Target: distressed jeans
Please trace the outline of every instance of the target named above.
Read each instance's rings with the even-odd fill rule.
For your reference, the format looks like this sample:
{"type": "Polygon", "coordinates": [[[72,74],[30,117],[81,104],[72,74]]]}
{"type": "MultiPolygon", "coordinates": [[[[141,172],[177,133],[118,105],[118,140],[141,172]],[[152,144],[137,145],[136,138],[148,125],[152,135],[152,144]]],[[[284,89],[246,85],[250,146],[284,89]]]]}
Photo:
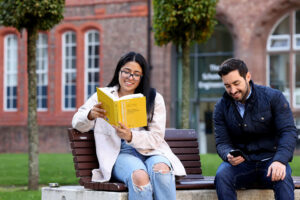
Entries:
{"type": "Polygon", "coordinates": [[[113,168],[112,177],[119,181],[124,182],[128,188],[128,200],[151,200],[153,199],[158,200],[176,200],[176,193],[175,178],[172,172],[172,169],[169,160],[163,156],[158,155],[150,156],[144,156],[139,153],[133,148],[122,141],[121,150],[119,155],[113,168]],[[149,184],[145,185],[141,189],[134,184],[132,178],[132,173],[137,170],[143,170],[148,173],[150,180],[149,184]],[[169,173],[164,173],[153,171],[153,166],[158,163],[164,163],[168,165],[171,169],[169,173]]]}
{"type": "Polygon", "coordinates": [[[267,188],[273,189],[276,200],[294,200],[294,184],[291,175],[292,171],[288,163],[286,166],[286,175],[284,180],[276,181],[271,181],[271,177],[267,177],[268,166],[269,167],[273,161],[272,159],[265,161],[257,161],[259,162],[252,161],[245,161],[238,165],[234,166],[227,162],[223,162],[219,167],[216,173],[215,182],[216,189],[219,200],[237,200],[236,189],[248,188],[250,186],[255,182],[267,188]]]}

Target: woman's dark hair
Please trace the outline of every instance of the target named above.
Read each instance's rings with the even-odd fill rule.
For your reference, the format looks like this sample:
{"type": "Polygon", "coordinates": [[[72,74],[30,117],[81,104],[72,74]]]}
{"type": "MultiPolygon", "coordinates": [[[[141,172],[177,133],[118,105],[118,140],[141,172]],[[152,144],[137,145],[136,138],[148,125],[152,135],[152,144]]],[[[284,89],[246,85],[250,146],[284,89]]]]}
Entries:
{"type": "Polygon", "coordinates": [[[239,70],[238,71],[241,77],[243,77],[245,80],[248,70],[248,69],[245,63],[241,60],[233,58],[231,58],[226,60],[221,64],[220,69],[218,72],[219,76],[221,77],[228,74],[229,73],[235,70],[239,70]]]}
{"type": "Polygon", "coordinates": [[[120,89],[119,79],[120,69],[127,63],[133,61],[139,64],[142,69],[143,76],[142,76],[139,84],[134,93],[142,93],[146,98],[147,112],[148,116],[153,111],[154,103],[154,99],[149,97],[150,95],[150,91],[153,90],[150,86],[149,73],[148,69],[148,65],[145,59],[141,54],[134,52],[129,52],[121,57],[117,65],[115,70],[114,75],[111,81],[107,86],[108,87],[112,87],[117,85],[120,89]]]}

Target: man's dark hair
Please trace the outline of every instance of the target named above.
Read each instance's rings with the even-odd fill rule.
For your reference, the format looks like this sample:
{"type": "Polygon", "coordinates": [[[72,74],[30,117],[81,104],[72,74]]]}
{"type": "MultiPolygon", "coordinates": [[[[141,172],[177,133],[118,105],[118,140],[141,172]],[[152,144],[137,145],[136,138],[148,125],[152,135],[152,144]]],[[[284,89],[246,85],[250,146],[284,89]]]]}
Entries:
{"type": "Polygon", "coordinates": [[[246,78],[246,75],[248,71],[248,69],[245,63],[241,60],[233,58],[231,58],[226,60],[222,63],[218,72],[219,76],[221,77],[228,74],[229,73],[235,70],[239,70],[238,71],[241,77],[246,78]]]}

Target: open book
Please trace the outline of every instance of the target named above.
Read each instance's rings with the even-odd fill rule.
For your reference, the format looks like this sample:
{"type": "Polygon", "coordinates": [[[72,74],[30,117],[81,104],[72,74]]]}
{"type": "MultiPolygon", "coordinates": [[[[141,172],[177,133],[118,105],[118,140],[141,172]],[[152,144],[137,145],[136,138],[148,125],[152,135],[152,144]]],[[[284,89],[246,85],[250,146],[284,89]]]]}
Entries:
{"type": "Polygon", "coordinates": [[[147,126],[146,98],[141,93],[137,94],[127,95],[120,98],[116,98],[113,94],[111,94],[108,88],[97,88],[98,102],[102,102],[103,109],[107,110],[106,111],[106,116],[105,120],[110,124],[118,126],[118,122],[123,123],[126,127],[131,128],[142,127],[147,126]]]}

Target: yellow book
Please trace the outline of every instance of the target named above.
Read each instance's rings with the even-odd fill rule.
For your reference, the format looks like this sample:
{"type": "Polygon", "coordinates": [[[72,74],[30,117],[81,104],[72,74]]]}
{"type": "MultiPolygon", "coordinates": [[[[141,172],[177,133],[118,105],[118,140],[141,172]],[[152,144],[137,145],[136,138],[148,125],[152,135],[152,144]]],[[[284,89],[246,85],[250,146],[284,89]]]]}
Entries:
{"type": "Polygon", "coordinates": [[[137,94],[127,95],[120,98],[117,98],[109,92],[109,89],[105,88],[97,88],[97,92],[98,102],[102,102],[103,109],[107,110],[106,111],[106,116],[105,120],[112,125],[119,126],[118,122],[123,123],[126,127],[131,128],[142,127],[147,126],[147,122],[146,101],[146,97],[141,94],[137,94]]]}

